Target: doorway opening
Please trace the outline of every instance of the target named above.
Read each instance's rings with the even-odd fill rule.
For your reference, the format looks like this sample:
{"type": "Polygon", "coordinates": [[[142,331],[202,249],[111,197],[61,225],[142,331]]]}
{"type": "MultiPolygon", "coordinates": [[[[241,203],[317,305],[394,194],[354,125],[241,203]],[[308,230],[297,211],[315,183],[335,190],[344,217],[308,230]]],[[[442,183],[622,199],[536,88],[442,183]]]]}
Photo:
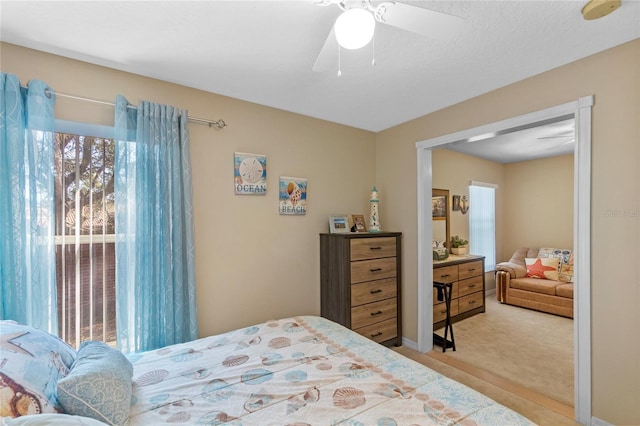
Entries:
{"type": "Polygon", "coordinates": [[[590,268],[590,203],[591,125],[591,109],[593,105],[593,96],[588,96],[565,104],[501,121],[419,142],[416,143],[417,155],[418,247],[418,337],[417,348],[421,353],[432,350],[433,316],[432,275],[433,265],[431,251],[432,241],[431,197],[432,189],[432,149],[456,142],[474,143],[498,134],[507,133],[535,126],[564,117],[573,117],[575,122],[574,181],[574,230],[573,235],[574,263],[574,396],[575,418],[578,422],[588,424],[591,419],[591,385],[590,268]]]}

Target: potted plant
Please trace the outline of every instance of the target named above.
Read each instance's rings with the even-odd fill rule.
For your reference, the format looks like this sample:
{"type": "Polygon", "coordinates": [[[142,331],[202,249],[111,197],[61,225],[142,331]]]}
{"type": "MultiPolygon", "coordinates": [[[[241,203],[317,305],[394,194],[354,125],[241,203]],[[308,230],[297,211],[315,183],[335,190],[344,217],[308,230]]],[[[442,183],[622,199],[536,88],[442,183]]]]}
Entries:
{"type": "Polygon", "coordinates": [[[453,254],[464,255],[468,254],[468,240],[460,238],[458,235],[451,237],[451,242],[450,240],[451,246],[451,251],[453,254]]]}

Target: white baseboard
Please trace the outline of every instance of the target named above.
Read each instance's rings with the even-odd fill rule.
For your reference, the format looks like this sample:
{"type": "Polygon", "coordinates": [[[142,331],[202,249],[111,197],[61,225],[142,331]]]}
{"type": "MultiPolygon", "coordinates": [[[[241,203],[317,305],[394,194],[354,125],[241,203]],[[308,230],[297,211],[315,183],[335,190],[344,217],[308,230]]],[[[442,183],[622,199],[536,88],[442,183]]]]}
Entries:
{"type": "Polygon", "coordinates": [[[413,350],[418,350],[417,343],[405,337],[402,337],[402,345],[413,350]]]}
{"type": "Polygon", "coordinates": [[[598,418],[592,416],[591,421],[591,426],[613,426],[613,425],[605,421],[598,418]]]}
{"type": "Polygon", "coordinates": [[[496,289],[494,288],[492,289],[490,289],[485,292],[485,296],[491,295],[496,293],[496,289]]]}

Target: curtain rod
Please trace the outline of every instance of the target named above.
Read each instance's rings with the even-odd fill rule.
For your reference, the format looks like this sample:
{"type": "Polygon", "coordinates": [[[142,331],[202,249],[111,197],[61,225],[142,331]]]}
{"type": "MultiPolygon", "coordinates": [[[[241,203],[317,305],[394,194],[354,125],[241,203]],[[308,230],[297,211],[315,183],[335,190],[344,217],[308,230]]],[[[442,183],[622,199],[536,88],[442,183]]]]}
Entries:
{"type": "MultiPolygon", "coordinates": [[[[115,103],[108,101],[100,100],[76,95],[59,92],[46,88],[45,90],[45,94],[48,98],[53,94],[60,97],[84,101],[102,104],[104,105],[115,106],[115,103]]],[[[227,126],[224,120],[220,119],[216,120],[205,119],[191,116],[187,116],[188,120],[194,122],[207,125],[210,127],[214,127],[218,129],[221,129],[227,126]]],[[[135,105],[128,105],[128,108],[136,109],[138,107],[135,105]]]]}

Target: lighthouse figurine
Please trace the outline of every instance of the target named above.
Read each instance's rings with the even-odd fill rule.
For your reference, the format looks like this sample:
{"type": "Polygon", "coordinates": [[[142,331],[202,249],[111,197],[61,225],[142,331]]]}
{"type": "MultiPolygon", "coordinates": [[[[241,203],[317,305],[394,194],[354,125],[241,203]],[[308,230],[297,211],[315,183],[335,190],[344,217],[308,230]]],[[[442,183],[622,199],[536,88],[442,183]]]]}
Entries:
{"type": "Polygon", "coordinates": [[[381,232],[379,218],[379,201],[376,187],[374,186],[371,193],[370,200],[370,206],[371,212],[370,216],[369,231],[373,233],[381,232]]]}

